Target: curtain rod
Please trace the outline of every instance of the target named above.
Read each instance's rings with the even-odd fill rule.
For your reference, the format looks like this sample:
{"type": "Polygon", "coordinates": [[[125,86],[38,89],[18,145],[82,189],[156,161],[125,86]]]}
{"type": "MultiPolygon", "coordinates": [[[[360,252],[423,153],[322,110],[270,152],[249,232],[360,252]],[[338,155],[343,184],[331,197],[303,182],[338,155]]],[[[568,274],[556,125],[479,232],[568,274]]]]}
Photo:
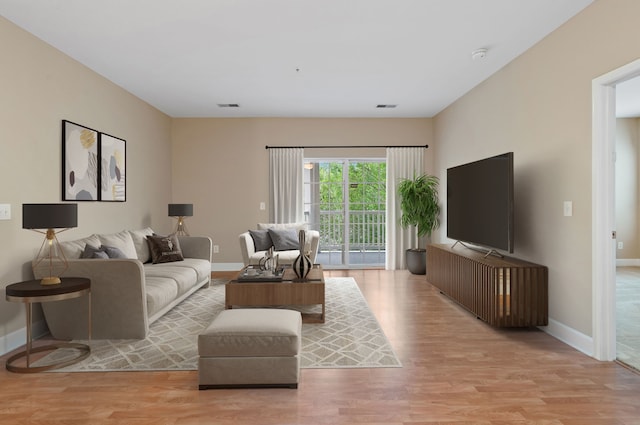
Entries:
{"type": "Polygon", "coordinates": [[[359,145],[348,145],[344,146],[334,145],[328,145],[320,146],[316,145],[306,146],[272,146],[266,145],[264,149],[280,149],[303,148],[315,149],[334,148],[346,148],[350,149],[359,148],[406,148],[421,147],[428,148],[428,145],[407,145],[391,146],[359,145]]]}

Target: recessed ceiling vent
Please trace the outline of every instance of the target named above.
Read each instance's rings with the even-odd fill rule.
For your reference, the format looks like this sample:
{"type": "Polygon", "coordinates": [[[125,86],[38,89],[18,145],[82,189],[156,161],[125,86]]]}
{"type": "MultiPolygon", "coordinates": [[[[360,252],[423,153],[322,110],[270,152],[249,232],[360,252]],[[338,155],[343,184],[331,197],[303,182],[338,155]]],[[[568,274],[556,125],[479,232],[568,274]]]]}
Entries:
{"type": "Polygon", "coordinates": [[[239,104],[235,103],[229,103],[227,104],[217,104],[218,107],[223,108],[239,108],[239,104]]]}
{"type": "Polygon", "coordinates": [[[376,108],[381,109],[389,109],[396,108],[397,106],[397,104],[378,104],[376,107],[376,108]]]}

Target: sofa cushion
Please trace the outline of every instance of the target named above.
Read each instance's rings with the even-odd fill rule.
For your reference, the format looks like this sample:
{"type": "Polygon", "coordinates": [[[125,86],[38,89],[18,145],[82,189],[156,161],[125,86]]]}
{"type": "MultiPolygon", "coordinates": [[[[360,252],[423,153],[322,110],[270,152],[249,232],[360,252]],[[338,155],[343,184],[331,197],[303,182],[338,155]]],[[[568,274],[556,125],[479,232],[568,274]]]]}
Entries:
{"type": "Polygon", "coordinates": [[[196,272],[193,268],[176,266],[177,263],[169,263],[145,264],[144,268],[145,272],[145,277],[165,278],[173,281],[177,291],[178,296],[183,294],[193,287],[196,282],[198,282],[196,272]]]}
{"type": "Polygon", "coordinates": [[[70,241],[60,242],[60,246],[64,254],[67,259],[80,259],[86,245],[90,245],[96,247],[100,247],[101,243],[97,235],[92,235],[85,238],[70,241]]]}
{"type": "Polygon", "coordinates": [[[248,230],[253,240],[255,249],[257,251],[265,251],[273,246],[273,242],[271,238],[268,230],[248,230]]]}
{"type": "MultiPolygon", "coordinates": [[[[279,265],[291,265],[294,261],[300,254],[298,249],[294,250],[279,251],[277,252],[279,265]]],[[[250,256],[249,261],[250,264],[259,265],[260,261],[267,253],[266,251],[258,251],[250,256]]]]}
{"type": "Polygon", "coordinates": [[[184,259],[179,242],[176,235],[160,236],[157,235],[153,236],[147,236],[152,262],[154,264],[178,261],[183,261],[184,259]]]}
{"type": "Polygon", "coordinates": [[[289,228],[291,229],[268,229],[269,234],[273,243],[275,250],[278,251],[294,250],[299,248],[299,242],[297,232],[295,229],[289,228]]]}
{"type": "Polygon", "coordinates": [[[186,268],[190,269],[194,271],[197,277],[197,282],[201,282],[211,277],[211,263],[207,260],[192,258],[186,258],[182,261],[178,262],[174,262],[166,265],[173,267],[179,267],[186,268]]]}
{"type": "Polygon", "coordinates": [[[132,238],[137,255],[137,257],[141,262],[145,263],[151,261],[151,255],[146,237],[154,234],[153,230],[149,226],[148,228],[137,230],[128,230],[132,238]]]}
{"type": "Polygon", "coordinates": [[[101,245],[118,248],[125,254],[126,258],[132,259],[136,259],[138,258],[131,234],[127,231],[122,231],[122,232],[110,234],[97,234],[101,245]]]}
{"type": "Polygon", "coordinates": [[[178,296],[178,288],[174,280],[166,277],[145,276],[145,285],[147,309],[147,316],[152,316],[175,300],[178,296]]]}

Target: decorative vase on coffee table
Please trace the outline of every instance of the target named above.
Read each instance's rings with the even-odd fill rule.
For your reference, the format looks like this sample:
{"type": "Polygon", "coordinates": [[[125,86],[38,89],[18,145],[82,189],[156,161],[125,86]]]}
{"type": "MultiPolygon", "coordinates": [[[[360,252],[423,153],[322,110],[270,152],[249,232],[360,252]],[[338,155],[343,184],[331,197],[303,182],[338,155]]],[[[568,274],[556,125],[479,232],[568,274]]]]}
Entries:
{"type": "Polygon", "coordinates": [[[308,274],[312,267],[311,259],[305,254],[306,242],[306,230],[300,230],[298,234],[299,238],[299,247],[300,255],[293,261],[292,267],[297,278],[301,280],[305,280],[308,274]]]}

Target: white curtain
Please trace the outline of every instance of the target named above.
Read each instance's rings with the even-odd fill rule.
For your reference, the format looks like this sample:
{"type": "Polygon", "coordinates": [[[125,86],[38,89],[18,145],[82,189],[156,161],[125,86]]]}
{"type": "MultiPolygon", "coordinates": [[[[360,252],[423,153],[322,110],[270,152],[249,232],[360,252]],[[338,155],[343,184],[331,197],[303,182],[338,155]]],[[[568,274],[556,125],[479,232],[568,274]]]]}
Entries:
{"type": "Polygon", "coordinates": [[[303,203],[304,195],[304,173],[304,149],[300,148],[270,148],[269,153],[270,208],[270,222],[275,223],[295,223],[304,221],[303,203]]]}
{"type": "Polygon", "coordinates": [[[415,248],[418,244],[417,230],[412,226],[406,229],[400,226],[401,213],[399,200],[396,190],[397,185],[402,178],[412,178],[424,174],[423,163],[425,147],[412,147],[410,148],[387,148],[386,155],[387,169],[386,182],[387,186],[386,195],[386,261],[385,268],[389,270],[406,269],[405,251],[410,248],[415,248]]]}

